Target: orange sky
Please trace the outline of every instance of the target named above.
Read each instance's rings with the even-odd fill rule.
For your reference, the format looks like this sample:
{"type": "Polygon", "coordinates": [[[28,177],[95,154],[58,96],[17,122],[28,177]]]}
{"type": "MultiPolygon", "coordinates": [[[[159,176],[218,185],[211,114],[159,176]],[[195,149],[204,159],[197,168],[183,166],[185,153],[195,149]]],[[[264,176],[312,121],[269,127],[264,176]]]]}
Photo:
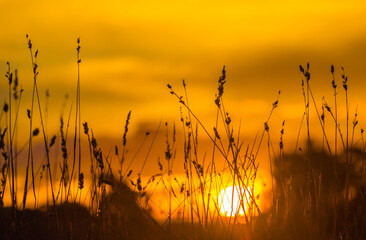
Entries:
{"type": "MultiPolygon", "coordinates": [[[[292,1],[225,1],[186,1],[182,2],[162,1],[54,1],[15,1],[1,0],[0,5],[0,73],[5,74],[7,61],[19,71],[20,80],[25,90],[23,105],[28,107],[32,83],[30,61],[24,34],[29,34],[35,47],[39,49],[39,86],[41,93],[48,89],[51,95],[48,125],[51,131],[57,131],[65,93],[71,95],[67,107],[74,101],[76,89],[76,37],[81,37],[81,55],[82,119],[88,121],[98,135],[122,135],[124,119],[128,111],[132,109],[132,131],[136,130],[140,124],[162,120],[179,119],[178,105],[165,87],[170,82],[179,91],[183,77],[188,83],[191,104],[200,117],[210,126],[215,107],[213,102],[219,76],[223,65],[227,66],[228,80],[225,91],[226,104],[238,123],[241,118],[245,131],[254,135],[264,122],[278,91],[282,91],[277,117],[278,130],[283,119],[295,129],[303,112],[300,82],[302,78],[297,66],[310,61],[314,91],[320,102],[323,95],[331,97],[331,77],[329,69],[331,64],[335,64],[339,80],[340,66],[344,66],[350,78],[351,110],[359,103],[360,120],[366,119],[365,103],[362,90],[366,88],[364,58],[366,51],[366,5],[361,1],[310,1],[301,3],[292,1]]],[[[5,96],[6,81],[1,81],[1,96],[5,96]]]]}
{"type": "MultiPolygon", "coordinates": [[[[32,84],[32,71],[26,37],[28,33],[35,49],[39,49],[38,63],[39,67],[38,87],[41,94],[41,102],[44,107],[46,88],[50,91],[49,112],[45,120],[49,135],[59,134],[59,118],[62,113],[66,116],[72,103],[74,111],[77,76],[76,51],[76,38],[81,36],[81,119],[88,122],[107,154],[110,146],[121,143],[127,112],[132,110],[127,157],[131,158],[137,149],[146,131],[154,132],[160,120],[179,124],[179,103],[169,92],[165,84],[169,83],[179,92],[183,94],[181,80],[186,79],[191,108],[212,133],[215,119],[215,106],[214,101],[217,84],[223,65],[226,65],[227,79],[224,96],[226,108],[232,117],[235,132],[240,124],[242,133],[251,140],[245,139],[245,148],[262,128],[280,89],[280,102],[270,122],[273,143],[277,150],[281,125],[285,119],[285,148],[296,138],[304,108],[300,82],[302,78],[298,65],[310,61],[313,90],[319,105],[323,95],[333,108],[330,65],[335,64],[339,93],[340,123],[344,126],[345,111],[344,92],[341,86],[340,66],[344,66],[349,79],[351,119],[358,104],[360,127],[366,126],[366,101],[364,97],[366,86],[366,3],[362,1],[309,1],[300,3],[296,1],[155,1],[79,0],[53,1],[39,0],[27,1],[0,0],[0,77],[5,75],[7,68],[6,61],[18,69],[20,82],[25,90],[22,102],[19,123],[19,135],[29,129],[25,109],[30,107],[32,84]],[[69,97],[64,108],[66,93],[69,97]]],[[[149,176],[157,171],[156,159],[165,153],[165,128],[162,127],[145,172],[149,176]]],[[[3,76],[0,85],[0,105],[7,100],[7,81],[3,76]]],[[[134,169],[139,169],[151,143],[151,137],[136,162],[134,169]]],[[[320,129],[314,117],[311,123],[314,136],[320,136],[320,129]]],[[[200,159],[206,157],[208,142],[203,140],[200,159]]],[[[263,165],[268,168],[268,162],[261,154],[259,159],[265,159],[263,165]]],[[[174,166],[182,171],[181,161],[174,166]]],[[[35,127],[41,127],[36,118],[35,127]]],[[[182,154],[183,146],[176,150],[182,154]]],[[[330,140],[334,131],[329,131],[330,140]]],[[[333,129],[330,123],[326,127],[333,129]]],[[[198,133],[204,135],[202,129],[198,133]]]]}

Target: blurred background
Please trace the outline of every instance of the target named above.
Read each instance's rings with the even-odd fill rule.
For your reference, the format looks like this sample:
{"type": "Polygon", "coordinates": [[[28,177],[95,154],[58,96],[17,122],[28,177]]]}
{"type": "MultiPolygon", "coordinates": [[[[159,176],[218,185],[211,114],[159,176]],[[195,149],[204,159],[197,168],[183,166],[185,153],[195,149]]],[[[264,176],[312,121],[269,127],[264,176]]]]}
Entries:
{"type": "MultiPolygon", "coordinates": [[[[216,107],[214,102],[218,79],[225,64],[227,72],[227,81],[224,94],[225,106],[231,117],[236,131],[241,127],[241,133],[246,144],[252,143],[256,134],[260,133],[280,89],[279,105],[269,123],[275,144],[278,144],[280,131],[285,120],[285,146],[291,146],[296,139],[304,109],[301,81],[303,77],[299,70],[299,64],[305,65],[310,61],[311,82],[317,103],[321,106],[323,95],[332,108],[333,100],[332,77],[329,67],[334,64],[339,93],[340,123],[344,124],[345,116],[344,91],[342,87],[341,70],[342,65],[349,80],[350,115],[354,114],[357,107],[360,127],[366,123],[366,102],[364,96],[366,70],[366,3],[362,1],[318,1],[312,0],[304,2],[290,1],[155,1],[81,0],[47,1],[43,0],[25,1],[0,0],[0,72],[2,77],[6,72],[8,60],[12,69],[18,69],[19,81],[24,91],[19,118],[19,133],[29,131],[25,108],[30,108],[32,83],[32,69],[26,34],[32,39],[33,48],[39,50],[38,59],[39,71],[38,84],[42,106],[46,109],[46,126],[49,136],[59,133],[61,115],[67,118],[71,107],[74,115],[77,79],[76,38],[81,38],[81,120],[86,121],[108,151],[112,146],[121,144],[127,112],[132,110],[128,136],[132,156],[147,132],[155,133],[160,122],[169,122],[169,135],[175,122],[178,127],[180,116],[179,103],[169,92],[166,85],[170,83],[179,94],[183,95],[182,78],[186,81],[191,108],[211,133],[215,122],[216,107]]],[[[165,128],[161,127],[153,150],[155,159],[164,154],[165,128]]],[[[0,103],[7,101],[7,80],[3,76],[0,84],[0,103]]],[[[314,138],[321,136],[319,125],[315,117],[312,121],[315,131],[314,138]]],[[[142,164],[147,153],[136,163],[142,164]]],[[[200,130],[199,134],[205,139],[205,134],[200,130]]],[[[35,126],[41,127],[36,120],[35,126]]]]}
{"type": "MultiPolygon", "coordinates": [[[[343,65],[348,76],[352,110],[359,104],[359,118],[365,119],[363,92],[365,88],[366,18],[366,7],[364,1],[308,1],[304,2],[284,1],[226,1],[186,1],[182,2],[160,1],[63,1],[16,1],[0,0],[0,72],[4,75],[7,69],[6,61],[10,62],[12,69],[17,68],[20,82],[25,90],[23,104],[28,106],[32,83],[32,70],[25,35],[29,34],[35,49],[39,49],[39,86],[41,98],[45,99],[44,93],[47,88],[50,94],[49,121],[49,130],[57,130],[65,94],[69,95],[69,102],[75,101],[77,73],[76,56],[76,38],[81,37],[81,83],[82,119],[88,121],[98,135],[114,136],[122,131],[125,116],[132,109],[132,131],[136,131],[140,124],[149,124],[161,120],[176,119],[180,116],[177,104],[167,90],[166,84],[170,82],[178,91],[183,78],[187,83],[192,107],[210,126],[212,114],[215,110],[214,97],[222,67],[226,65],[228,79],[225,91],[226,104],[234,119],[242,119],[244,133],[255,134],[264,122],[278,91],[282,91],[278,112],[279,122],[287,120],[289,128],[294,119],[301,118],[303,110],[301,87],[301,75],[297,65],[310,62],[313,89],[320,102],[322,96],[332,96],[330,65],[334,63],[339,83],[341,86],[340,72],[343,65]]],[[[1,96],[5,96],[6,80],[1,83],[1,96]]]]}

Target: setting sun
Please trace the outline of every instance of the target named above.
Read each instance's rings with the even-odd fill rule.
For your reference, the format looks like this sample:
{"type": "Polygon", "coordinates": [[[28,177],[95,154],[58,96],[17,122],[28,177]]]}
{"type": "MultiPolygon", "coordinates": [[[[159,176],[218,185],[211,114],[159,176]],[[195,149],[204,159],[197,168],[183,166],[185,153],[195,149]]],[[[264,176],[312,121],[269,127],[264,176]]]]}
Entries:
{"type": "Polygon", "coordinates": [[[276,1],[222,0],[185,1],[149,0],[132,1],[110,0],[68,0],[58,1],[36,0],[0,0],[0,160],[0,239],[13,239],[166,240],[215,239],[226,240],[247,239],[251,240],[366,239],[366,60],[366,1],[316,0],[299,1],[283,0],[276,1]]]}
{"type": "Polygon", "coordinates": [[[245,213],[250,202],[250,195],[248,189],[246,189],[242,186],[234,185],[236,186],[230,186],[220,191],[219,197],[220,209],[220,213],[225,216],[237,216],[235,215],[243,216],[245,213]],[[243,208],[244,205],[244,210],[243,208]]]}

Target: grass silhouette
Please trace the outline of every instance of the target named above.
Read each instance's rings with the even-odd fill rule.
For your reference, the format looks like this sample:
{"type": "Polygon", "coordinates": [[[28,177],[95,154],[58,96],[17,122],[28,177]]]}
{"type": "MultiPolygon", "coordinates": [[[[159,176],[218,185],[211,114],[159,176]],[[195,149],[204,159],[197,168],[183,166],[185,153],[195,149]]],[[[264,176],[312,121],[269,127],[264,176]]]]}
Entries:
{"type": "Polygon", "coordinates": [[[66,122],[62,115],[60,122],[59,143],[56,135],[49,137],[45,128],[37,82],[38,73],[37,50],[33,52],[33,44],[27,35],[33,73],[33,88],[30,108],[27,112],[29,123],[29,139],[23,149],[27,149],[24,184],[20,183],[18,157],[22,149],[17,148],[17,129],[19,112],[23,89],[19,87],[17,71],[12,72],[9,62],[6,76],[8,83],[8,98],[1,113],[0,141],[2,175],[0,193],[0,239],[362,239],[366,238],[365,203],[365,145],[362,128],[358,139],[355,134],[358,125],[357,110],[351,125],[348,92],[348,79],[342,66],[342,89],[337,88],[334,65],[331,66],[332,86],[334,93],[334,108],[332,109],[323,96],[321,107],[317,105],[311,86],[310,64],[298,67],[304,78],[301,85],[304,103],[304,111],[294,150],[287,149],[283,140],[285,133],[285,120],[280,133],[279,148],[275,149],[271,135],[270,121],[279,103],[280,91],[259,134],[251,145],[244,145],[239,126],[234,126],[231,116],[225,105],[224,96],[227,79],[225,65],[218,81],[217,93],[213,102],[216,106],[215,125],[209,129],[194,111],[189,100],[187,83],[183,80],[181,93],[175,90],[177,86],[167,85],[169,92],[179,105],[180,113],[180,123],[171,127],[160,123],[154,134],[146,133],[140,146],[131,159],[127,155],[128,132],[132,112],[128,112],[122,137],[122,149],[114,145],[114,153],[104,153],[87,122],[81,123],[80,38],[77,39],[77,79],[75,116],[73,138],[69,138],[72,110],[71,106],[66,122]],[[263,209],[258,201],[265,197],[256,192],[260,166],[259,153],[267,147],[270,170],[270,193],[266,200],[271,203],[269,208],[263,209]],[[143,173],[159,131],[165,131],[164,159],[156,161],[159,172],[146,178],[143,173]],[[232,185],[235,189],[227,198],[239,202],[238,207],[230,209],[226,216],[220,212],[225,201],[219,195],[220,191],[232,185]],[[44,172],[46,180],[46,190],[51,190],[52,206],[39,206],[41,195],[35,184],[41,185],[44,172]],[[312,131],[310,111],[315,111],[322,133],[322,144],[316,144],[311,137],[312,131]],[[345,91],[346,117],[346,126],[340,126],[338,107],[338,91],[345,91]],[[140,170],[132,169],[134,161],[149,137],[153,137],[140,170]],[[167,206],[158,206],[164,213],[164,220],[154,218],[157,205],[153,200],[154,194],[161,198],[166,197],[167,206]],[[44,161],[37,161],[39,149],[35,149],[34,138],[41,134],[43,138],[44,161]],[[61,160],[57,162],[50,157],[50,148],[61,150],[61,160]],[[302,125],[306,125],[305,150],[299,146],[302,125]],[[334,140],[329,138],[325,124],[329,116],[329,123],[334,126],[334,140]],[[199,133],[202,129],[210,147],[201,147],[199,133]],[[35,109],[38,110],[41,129],[34,128],[35,109]],[[175,170],[177,164],[183,165],[184,177],[179,177],[175,170]],[[34,207],[26,203],[33,194],[34,207]],[[183,148],[183,156],[177,155],[177,148],[183,148]],[[9,194],[10,202],[5,202],[5,194],[9,194]],[[17,190],[23,188],[22,199],[17,190]],[[87,139],[82,149],[82,137],[87,139]],[[89,169],[85,166],[82,162],[89,162],[89,169]],[[56,168],[52,169],[52,162],[56,162],[56,168]],[[242,216],[238,214],[240,209],[244,209],[242,216]],[[117,165],[111,161],[118,158],[117,165]],[[181,132],[177,133],[178,124],[181,132]]]}

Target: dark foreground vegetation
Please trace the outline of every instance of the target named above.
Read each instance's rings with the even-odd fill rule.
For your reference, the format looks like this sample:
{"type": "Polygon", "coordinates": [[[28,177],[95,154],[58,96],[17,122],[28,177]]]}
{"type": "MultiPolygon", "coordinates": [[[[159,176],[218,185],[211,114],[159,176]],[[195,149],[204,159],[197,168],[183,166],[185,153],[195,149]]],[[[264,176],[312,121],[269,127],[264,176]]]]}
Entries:
{"type": "Polygon", "coordinates": [[[91,214],[88,208],[77,203],[64,203],[48,210],[44,207],[40,209],[32,210],[26,209],[22,211],[16,210],[14,219],[12,208],[8,207],[0,209],[0,220],[1,226],[0,239],[167,239],[167,237],[162,229],[137,203],[137,194],[133,192],[124,184],[119,184],[116,180],[112,183],[114,190],[104,198],[103,208],[98,214],[91,214]]]}
{"type": "MultiPolygon", "coordinates": [[[[186,84],[183,80],[183,95],[179,94],[169,83],[167,88],[180,106],[180,122],[182,130],[183,146],[176,145],[176,125],[170,130],[166,124],[166,150],[162,153],[165,161],[157,160],[159,172],[145,181],[142,177],[144,166],[149,157],[148,153],[141,171],[132,170],[131,166],[135,158],[128,159],[126,154],[127,136],[131,112],[127,116],[121,144],[115,146],[113,157],[118,159],[117,167],[111,163],[112,155],[104,154],[87,122],[81,122],[81,103],[79,70],[73,119],[61,117],[59,135],[48,136],[45,130],[41,104],[37,83],[38,72],[37,51],[33,50],[32,41],[27,38],[33,69],[33,93],[27,111],[19,110],[23,89],[20,89],[16,71],[12,71],[9,62],[6,77],[9,84],[9,92],[0,117],[0,162],[2,169],[0,195],[0,239],[366,239],[365,169],[364,164],[366,154],[362,128],[358,129],[357,110],[351,121],[348,97],[348,79],[342,67],[342,86],[338,88],[333,65],[331,66],[329,86],[334,90],[333,107],[324,100],[318,106],[310,84],[310,66],[300,67],[300,72],[303,76],[301,83],[304,100],[304,112],[298,136],[304,131],[306,137],[300,147],[299,139],[294,149],[285,150],[283,139],[285,132],[285,121],[283,123],[277,148],[271,139],[270,120],[279,103],[278,97],[273,103],[268,117],[264,122],[264,127],[251,145],[245,145],[240,136],[240,126],[236,130],[225,106],[223,97],[226,78],[225,66],[218,82],[218,88],[213,103],[217,107],[215,127],[207,128],[195,114],[189,104],[186,84]],[[259,195],[254,189],[260,164],[257,156],[267,147],[271,175],[269,182],[271,208],[263,210],[258,204],[259,195]],[[238,186],[240,207],[231,210],[230,217],[223,216],[219,209],[224,202],[216,194],[230,185],[238,186]],[[166,209],[160,208],[165,215],[165,220],[156,220],[151,206],[151,198],[157,186],[161,186],[168,197],[166,209]],[[26,112],[29,122],[26,147],[21,150],[17,148],[17,138],[18,115],[26,112]],[[310,109],[316,112],[323,139],[311,142],[310,109]],[[23,185],[18,179],[18,156],[23,150],[26,157],[24,189],[22,194],[17,193],[18,185],[23,185]],[[37,185],[45,184],[51,195],[51,204],[38,208],[37,185]],[[36,166],[34,140],[37,135],[42,135],[44,160],[40,166],[36,166]],[[210,140],[211,148],[202,150],[198,143],[198,128],[210,140]],[[346,102],[345,121],[340,124],[337,104],[340,100],[346,102]],[[185,179],[176,179],[173,164],[183,164],[185,179]],[[61,148],[61,160],[52,159],[50,152],[55,148],[61,148]],[[81,149],[81,135],[88,141],[87,155],[81,149]],[[42,129],[34,128],[35,113],[39,113],[38,118],[42,129]],[[183,148],[183,156],[176,156],[176,148],[183,148]],[[37,169],[41,170],[46,181],[42,182],[37,169]],[[343,90],[346,98],[341,100],[337,96],[343,90]],[[34,199],[34,208],[27,203],[28,198],[34,199]],[[73,136],[68,136],[69,126],[74,128],[73,136]],[[59,168],[50,169],[55,160],[59,168]],[[240,209],[246,209],[242,217],[238,214],[240,209]],[[87,167],[80,165],[86,160],[90,163],[87,167]],[[5,202],[5,194],[10,196],[10,202],[5,202]],[[62,176],[57,179],[53,177],[56,172],[62,176]],[[173,207],[172,201],[178,202],[178,207],[173,207]],[[335,139],[328,138],[330,130],[335,139]],[[219,162],[225,162],[221,168],[219,162]]],[[[77,66],[80,67],[80,39],[77,43],[77,66]]],[[[151,134],[146,133],[145,139],[151,134]]]]}

